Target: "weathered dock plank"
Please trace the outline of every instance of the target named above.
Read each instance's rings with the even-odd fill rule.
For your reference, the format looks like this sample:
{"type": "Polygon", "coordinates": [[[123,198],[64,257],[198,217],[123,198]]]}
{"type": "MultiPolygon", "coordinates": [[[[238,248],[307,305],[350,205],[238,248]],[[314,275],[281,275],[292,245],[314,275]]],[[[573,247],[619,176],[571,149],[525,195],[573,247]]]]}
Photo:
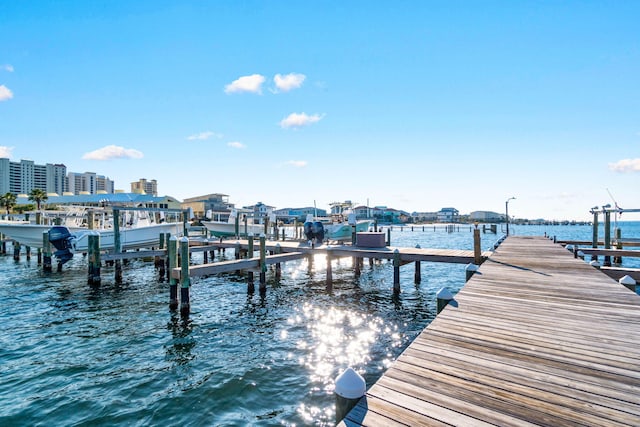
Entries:
{"type": "MultiPolygon", "coordinates": [[[[260,256],[246,259],[233,260],[189,266],[189,277],[195,277],[204,276],[240,270],[257,269],[260,265],[260,256]]],[[[265,264],[270,265],[302,258],[308,255],[301,252],[291,252],[288,253],[272,255],[265,257],[265,264]]],[[[180,279],[181,272],[180,268],[176,268],[171,271],[172,278],[180,279]]]]}
{"type": "Polygon", "coordinates": [[[455,298],[397,359],[340,424],[349,426],[372,425],[385,417],[410,425],[547,425],[560,426],[593,425],[621,426],[640,425],[640,341],[640,297],[546,238],[508,237],[467,283],[455,298]]]}

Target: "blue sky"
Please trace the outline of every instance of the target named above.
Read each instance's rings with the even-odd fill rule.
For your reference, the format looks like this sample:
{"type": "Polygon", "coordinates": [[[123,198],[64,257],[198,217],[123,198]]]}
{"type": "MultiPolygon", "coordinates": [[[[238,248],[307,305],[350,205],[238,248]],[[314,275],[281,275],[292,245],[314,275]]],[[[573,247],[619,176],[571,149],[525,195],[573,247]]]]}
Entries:
{"type": "Polygon", "coordinates": [[[159,192],[180,199],[210,193],[226,193],[237,206],[262,202],[278,207],[327,206],[330,202],[347,200],[413,211],[435,211],[452,205],[465,214],[478,209],[502,212],[510,196],[509,213],[517,217],[557,219],[590,219],[589,208],[611,202],[609,191],[622,207],[640,208],[640,2],[634,1],[347,1],[152,1],[63,1],[3,2],[0,6],[0,156],[46,163],[64,163],[71,172],[91,171],[113,179],[118,189],[130,190],[130,182],[143,178],[158,180],[159,192]]]}

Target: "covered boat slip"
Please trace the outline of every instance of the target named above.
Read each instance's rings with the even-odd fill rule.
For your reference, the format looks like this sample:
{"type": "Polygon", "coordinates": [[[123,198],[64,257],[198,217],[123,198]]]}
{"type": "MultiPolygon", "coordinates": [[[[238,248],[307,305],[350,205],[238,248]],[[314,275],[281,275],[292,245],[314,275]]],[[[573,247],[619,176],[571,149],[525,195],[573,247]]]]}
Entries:
{"type": "Polygon", "coordinates": [[[467,283],[454,299],[398,358],[339,425],[345,426],[368,425],[520,425],[542,425],[639,426],[640,420],[640,297],[557,244],[543,237],[508,237],[467,283]]]}

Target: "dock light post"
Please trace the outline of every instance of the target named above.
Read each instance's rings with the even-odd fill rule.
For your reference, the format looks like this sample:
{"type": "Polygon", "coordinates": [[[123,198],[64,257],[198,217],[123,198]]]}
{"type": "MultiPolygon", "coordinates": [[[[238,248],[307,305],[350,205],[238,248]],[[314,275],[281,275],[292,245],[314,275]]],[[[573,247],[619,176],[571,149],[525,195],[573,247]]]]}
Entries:
{"type": "Polygon", "coordinates": [[[506,229],[506,234],[508,237],[509,233],[509,222],[508,205],[510,200],[516,199],[515,197],[511,197],[505,201],[505,211],[506,229]]]}

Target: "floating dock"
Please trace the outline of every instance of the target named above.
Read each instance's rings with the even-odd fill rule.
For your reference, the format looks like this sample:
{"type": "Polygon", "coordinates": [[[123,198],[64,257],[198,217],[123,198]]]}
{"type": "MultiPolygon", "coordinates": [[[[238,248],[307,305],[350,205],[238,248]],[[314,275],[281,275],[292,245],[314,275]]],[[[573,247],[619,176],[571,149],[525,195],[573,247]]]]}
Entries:
{"type": "Polygon", "coordinates": [[[379,425],[455,425],[470,426],[483,425],[516,426],[535,425],[562,426],[639,426],[640,420],[640,297],[562,247],[543,237],[512,237],[503,242],[429,326],[422,332],[347,415],[340,426],[379,425]]]}

